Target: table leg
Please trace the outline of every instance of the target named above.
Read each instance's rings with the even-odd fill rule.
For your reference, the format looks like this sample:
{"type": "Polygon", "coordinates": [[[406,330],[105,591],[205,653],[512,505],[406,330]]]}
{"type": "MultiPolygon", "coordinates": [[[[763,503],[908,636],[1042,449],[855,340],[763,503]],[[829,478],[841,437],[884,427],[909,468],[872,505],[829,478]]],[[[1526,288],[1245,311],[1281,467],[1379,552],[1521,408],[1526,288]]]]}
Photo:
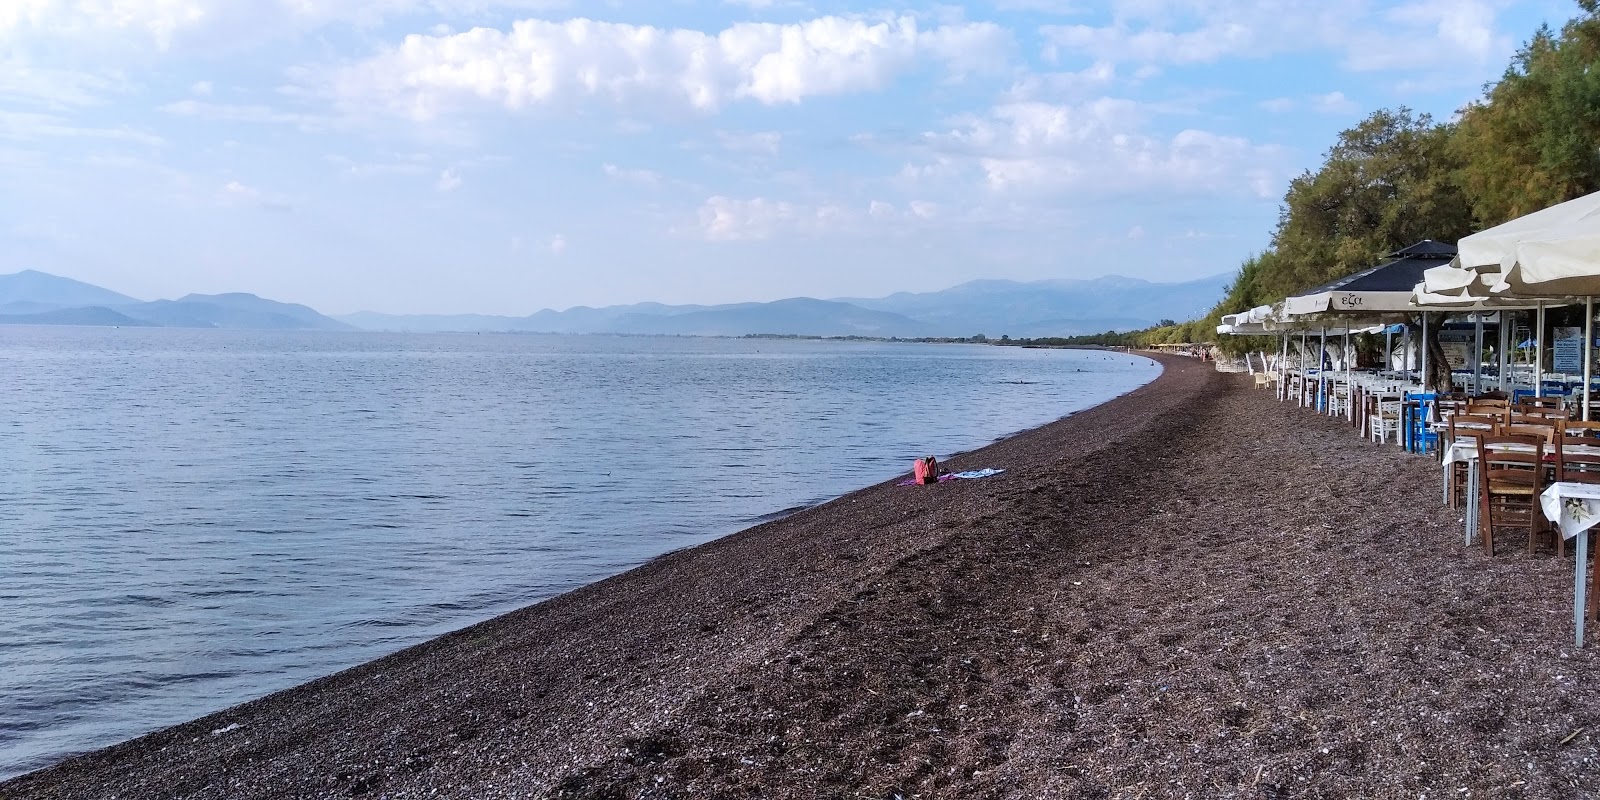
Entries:
{"type": "Polygon", "coordinates": [[[1469,546],[1473,544],[1478,525],[1479,504],[1478,489],[1478,465],[1476,460],[1469,460],[1467,464],[1467,481],[1465,525],[1465,544],[1469,546]]]}
{"type": "Polygon", "coordinates": [[[1575,646],[1581,648],[1584,642],[1584,624],[1586,613],[1586,604],[1585,593],[1586,589],[1587,549],[1588,536],[1586,532],[1580,532],[1577,537],[1577,546],[1575,572],[1574,617],[1575,623],[1575,646]]]}

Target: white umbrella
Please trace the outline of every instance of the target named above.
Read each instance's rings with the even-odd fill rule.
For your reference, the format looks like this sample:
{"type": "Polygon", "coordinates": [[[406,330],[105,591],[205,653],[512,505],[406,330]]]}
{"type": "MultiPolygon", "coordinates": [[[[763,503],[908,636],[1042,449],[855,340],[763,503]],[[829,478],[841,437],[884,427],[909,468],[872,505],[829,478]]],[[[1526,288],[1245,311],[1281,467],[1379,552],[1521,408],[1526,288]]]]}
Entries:
{"type": "Polygon", "coordinates": [[[1593,335],[1593,298],[1600,294],[1600,193],[1595,193],[1542,210],[1462,239],[1460,260],[1463,267],[1488,270],[1497,265],[1501,274],[1490,290],[1492,296],[1517,297],[1584,296],[1585,302],[1583,357],[1582,418],[1590,420],[1593,335]]]}
{"type": "Polygon", "coordinates": [[[1508,264],[1518,244],[1525,241],[1551,239],[1550,232],[1586,224],[1591,231],[1600,223],[1600,192],[1597,192],[1526,215],[1461,239],[1458,243],[1457,264],[1467,269],[1480,270],[1497,265],[1508,264]]]}

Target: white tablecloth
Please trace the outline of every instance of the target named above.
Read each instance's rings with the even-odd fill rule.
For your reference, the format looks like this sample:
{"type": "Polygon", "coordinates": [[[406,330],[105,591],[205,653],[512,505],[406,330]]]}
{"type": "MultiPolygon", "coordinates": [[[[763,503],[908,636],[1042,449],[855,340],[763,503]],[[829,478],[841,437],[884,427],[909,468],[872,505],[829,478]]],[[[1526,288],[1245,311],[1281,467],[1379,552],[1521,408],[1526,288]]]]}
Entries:
{"type": "Polygon", "coordinates": [[[1600,523],[1600,485],[1574,482],[1556,482],[1545,489],[1540,499],[1542,509],[1547,519],[1556,522],[1564,538],[1570,539],[1600,523]]]}
{"type": "Polygon", "coordinates": [[[1586,597],[1587,544],[1589,537],[1581,534],[1600,523],[1600,485],[1570,482],[1555,482],[1544,490],[1540,497],[1541,508],[1547,518],[1556,523],[1563,537],[1570,539],[1576,538],[1574,601],[1575,641],[1578,648],[1583,646],[1586,597]]]}

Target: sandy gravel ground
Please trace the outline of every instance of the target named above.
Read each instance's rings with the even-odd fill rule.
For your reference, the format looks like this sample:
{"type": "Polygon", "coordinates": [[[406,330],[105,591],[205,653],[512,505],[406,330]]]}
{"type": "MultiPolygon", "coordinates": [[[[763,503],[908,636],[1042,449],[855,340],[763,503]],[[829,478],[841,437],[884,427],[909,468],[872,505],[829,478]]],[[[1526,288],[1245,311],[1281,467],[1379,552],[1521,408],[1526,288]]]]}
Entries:
{"type": "Polygon", "coordinates": [[[1158,381],[1116,401],[954,460],[953,467],[1006,467],[1003,477],[928,487],[878,486],[307,685],[0,784],[0,798],[556,797],[561,798],[1210,798],[1345,797],[1563,798],[1600,796],[1595,649],[1571,648],[1571,560],[1508,549],[1492,559],[1460,542],[1460,516],[1440,507],[1436,464],[1358,440],[1345,426],[1284,405],[1207,365],[1176,358],[1158,381]]]}

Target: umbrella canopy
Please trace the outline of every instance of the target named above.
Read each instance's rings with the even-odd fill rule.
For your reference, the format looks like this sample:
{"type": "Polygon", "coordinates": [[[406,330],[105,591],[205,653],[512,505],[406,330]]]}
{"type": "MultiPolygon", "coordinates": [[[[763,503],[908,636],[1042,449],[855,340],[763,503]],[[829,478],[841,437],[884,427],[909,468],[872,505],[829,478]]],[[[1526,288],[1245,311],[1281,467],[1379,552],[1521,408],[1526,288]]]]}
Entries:
{"type": "Polygon", "coordinates": [[[1600,296],[1600,215],[1563,228],[1543,232],[1547,238],[1519,241],[1507,257],[1513,261],[1504,272],[1500,282],[1490,290],[1497,295],[1559,295],[1600,296]]]}
{"type": "Polygon", "coordinates": [[[1456,255],[1456,249],[1450,245],[1431,240],[1426,240],[1388,255],[1390,260],[1376,266],[1285,299],[1285,311],[1291,315],[1318,314],[1328,312],[1355,314],[1414,311],[1412,300],[1415,288],[1427,270],[1447,265],[1456,255]]]}
{"type": "Polygon", "coordinates": [[[1568,231],[1575,225],[1593,232],[1600,223],[1600,192],[1591,194],[1526,215],[1461,239],[1458,244],[1458,265],[1467,269],[1480,270],[1504,266],[1509,268],[1514,259],[1517,245],[1525,241],[1549,240],[1553,232],[1568,231]]]}

